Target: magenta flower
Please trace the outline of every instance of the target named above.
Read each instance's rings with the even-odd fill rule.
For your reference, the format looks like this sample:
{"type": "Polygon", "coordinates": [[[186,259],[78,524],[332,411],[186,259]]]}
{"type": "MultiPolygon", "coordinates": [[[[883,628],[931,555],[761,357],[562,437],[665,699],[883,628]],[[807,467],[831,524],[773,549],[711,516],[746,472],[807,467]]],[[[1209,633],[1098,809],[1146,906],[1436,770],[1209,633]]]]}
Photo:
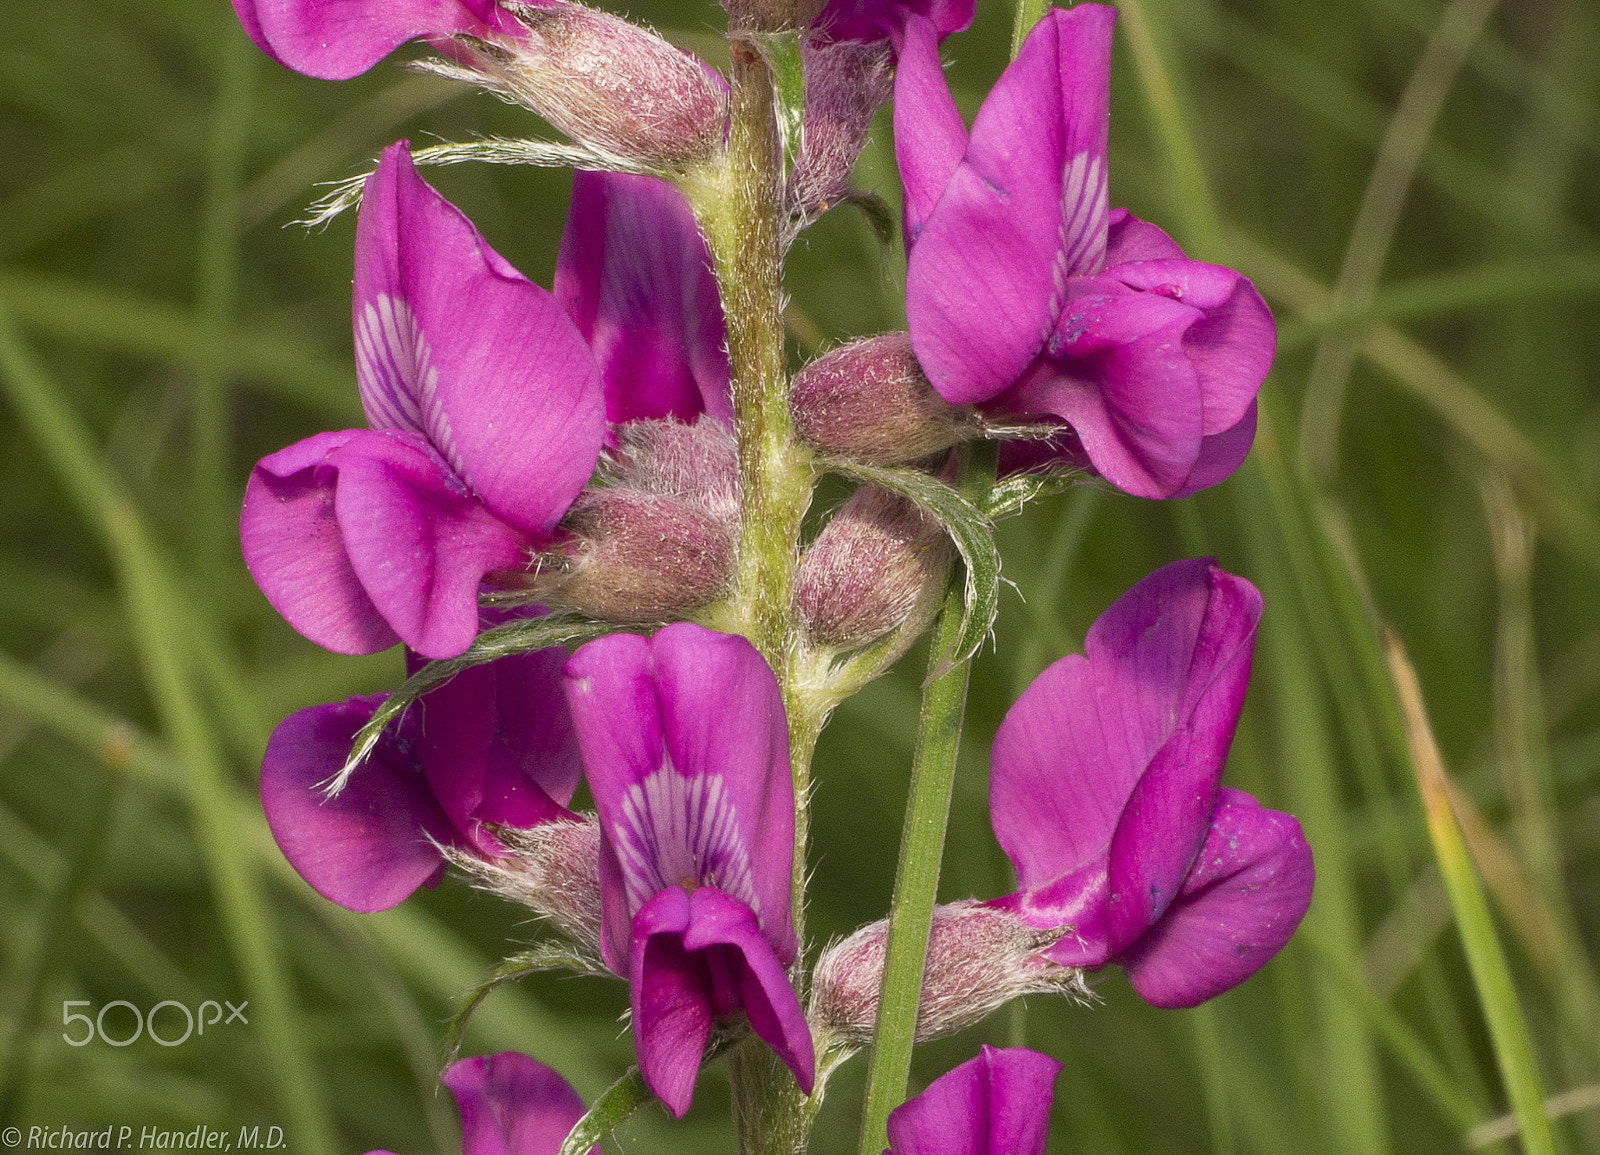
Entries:
{"type": "Polygon", "coordinates": [[[1087,4],[1047,13],[987,97],[968,136],[951,96],[938,57],[936,28],[924,17],[909,20],[896,81],[895,129],[911,248],[907,279],[907,313],[914,349],[934,388],[948,401],[1007,416],[1065,421],[1079,443],[1070,452],[1128,494],[1161,498],[1184,496],[1224,480],[1241,463],[1254,437],[1256,395],[1273,359],[1276,336],[1270,313],[1248,280],[1227,268],[1192,261],[1160,230],[1108,206],[1107,161],[1110,56],[1114,8],[1087,4]]]}
{"type": "Polygon", "coordinates": [[[240,526],[245,561],[268,600],[301,634],[338,653],[370,653],[402,641],[427,658],[448,658],[463,652],[478,632],[478,590],[486,572],[524,566],[531,551],[548,544],[557,524],[594,470],[605,431],[600,376],[587,345],[554,296],[524,278],[488,246],[468,220],[417,176],[404,141],[386,150],[366,189],[357,231],[353,306],[358,386],[371,429],[319,434],[261,460],[248,483],[240,526]]]}
{"type": "Polygon", "coordinates": [[[601,823],[602,953],[607,966],[628,977],[640,1072],[653,1092],[677,1117],[686,1113],[714,1022],[743,1010],[755,1032],[783,1059],[808,1094],[814,1079],[814,1054],[809,1028],[785,970],[798,952],[791,911],[794,805],[785,717],[777,681],[764,660],[746,640],[682,622],[650,637],[611,635],[583,646],[566,665],[566,688],[585,768],[601,823]]]}
{"type": "Polygon", "coordinates": [[[468,668],[423,697],[387,730],[370,756],[338,795],[328,798],[321,787],[343,766],[356,734],[386,697],[381,694],[300,710],[277,726],[263,758],[261,792],[269,828],[287,860],[319,894],[341,906],[363,913],[392,908],[422,885],[435,885],[446,870],[441,845],[491,859],[503,853],[484,823],[529,827],[572,815],[565,809],[582,773],[570,718],[557,685],[565,651],[551,649],[468,668]]]}
{"type": "Polygon", "coordinates": [[[868,42],[891,38],[898,49],[907,21],[914,16],[923,18],[931,24],[940,39],[969,27],[974,17],[976,0],[828,0],[815,24],[816,31],[829,41],[855,40],[868,42]]]}
{"type": "MultiPolygon", "coordinates": [[[[276,61],[296,71],[321,79],[342,80],[363,73],[404,42],[422,37],[437,44],[459,33],[492,40],[497,34],[517,36],[521,26],[496,0],[234,0],[235,12],[254,43],[276,61]]],[[[535,0],[531,7],[543,6],[535,0]]]]}
{"type": "Polygon", "coordinates": [[[1202,560],[1171,563],[1140,581],[1098,619],[1085,638],[1085,656],[1070,655],[1047,668],[1011,709],[997,734],[992,753],[991,808],[995,833],[1017,870],[1021,891],[995,902],[1036,928],[1066,932],[1046,953],[1051,962],[1092,969],[1115,961],[1145,1000],[1159,1007],[1190,1007],[1229,989],[1262,967],[1290,937],[1309,905],[1314,874],[1311,855],[1295,818],[1259,807],[1249,795],[1219,785],[1245,692],[1262,599],[1252,585],[1202,560]]]}
{"type": "Polygon", "coordinates": [[[1026,1048],[997,1049],[985,1045],[978,1056],[933,1081],[922,1094],[895,1109],[888,1120],[889,1155],[1045,1155],[1054,1081],[1062,1064],[1044,1055],[1026,1048]]]}
{"type": "MultiPolygon", "coordinates": [[[[458,1060],[446,1068],[439,1079],[455,1098],[462,1124],[462,1155],[557,1155],[568,1134],[585,1113],[582,1101],[568,1083],[552,1069],[517,1051],[458,1060]]],[[[386,1152],[371,1152],[367,1155],[390,1155],[386,1152]]],[[[598,1145],[588,1155],[599,1153],[598,1145]]]]}
{"type": "Polygon", "coordinates": [[[682,194],[669,182],[651,177],[579,171],[575,174],[569,213],[558,256],[553,291],[593,351],[604,381],[607,419],[614,425],[640,418],[674,418],[687,424],[703,413],[732,426],[732,408],[724,322],[710,254],[682,194]]]}

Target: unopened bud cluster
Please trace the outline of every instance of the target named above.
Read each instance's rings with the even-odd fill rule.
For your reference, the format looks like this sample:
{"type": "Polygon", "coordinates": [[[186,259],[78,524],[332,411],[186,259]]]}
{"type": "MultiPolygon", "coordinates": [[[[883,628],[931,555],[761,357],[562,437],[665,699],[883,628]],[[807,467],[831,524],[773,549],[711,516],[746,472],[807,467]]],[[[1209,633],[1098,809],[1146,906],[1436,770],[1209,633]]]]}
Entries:
{"type": "Polygon", "coordinates": [[[573,537],[563,551],[540,561],[554,570],[547,604],[611,621],[646,622],[678,618],[723,596],[732,571],[739,514],[736,447],[726,427],[709,418],[690,426],[668,420],[635,421],[622,428],[619,445],[604,468],[601,481],[584,491],[562,525],[573,537]]]}
{"type": "MultiPolygon", "coordinates": [[[[958,1032],[977,1023],[1010,1000],[1032,994],[1063,994],[1084,999],[1089,994],[1080,970],[1050,962],[1042,953],[1059,935],[1045,934],[1027,926],[1012,913],[972,899],[935,907],[920,998],[915,1037],[919,1043],[958,1032]]],[[[875,1032],[888,934],[887,920],[872,923],[825,950],[814,969],[811,1014],[813,1025],[841,1043],[859,1047],[871,1043],[875,1032]]]]}

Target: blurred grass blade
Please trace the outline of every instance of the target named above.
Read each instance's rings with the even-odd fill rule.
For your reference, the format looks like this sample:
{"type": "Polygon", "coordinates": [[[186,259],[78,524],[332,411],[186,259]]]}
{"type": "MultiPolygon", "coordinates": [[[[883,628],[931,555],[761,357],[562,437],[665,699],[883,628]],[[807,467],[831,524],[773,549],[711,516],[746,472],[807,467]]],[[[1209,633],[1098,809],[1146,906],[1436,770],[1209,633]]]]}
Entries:
{"type": "Polygon", "coordinates": [[[54,977],[51,970],[61,964],[64,945],[72,939],[74,916],[80,899],[91,888],[108,852],[111,832],[124,782],[112,750],[106,751],[99,788],[78,833],[64,876],[45,900],[31,960],[26,963],[12,1003],[11,1030],[0,1051],[0,1123],[16,1123],[32,1065],[32,1034],[39,1024],[45,992],[54,977]]]}
{"type": "Polygon", "coordinates": [[[1484,1112],[1460,1087],[1458,1083],[1399,1014],[1379,997],[1350,963],[1345,955],[1314,933],[1303,933],[1301,939],[1316,959],[1322,971],[1333,980],[1387,1046],[1394,1058],[1426,1094],[1436,1109],[1462,1132],[1468,1132],[1482,1121],[1484,1112]]]}
{"type": "MultiPolygon", "coordinates": [[[[242,832],[239,849],[298,898],[314,905],[324,919],[339,921],[350,934],[370,937],[409,979],[441,1002],[449,1003],[474,986],[491,964],[423,911],[404,906],[362,917],[333,906],[309,889],[279,852],[259,815],[259,804],[231,785],[226,786],[236,829],[242,832]]],[[[182,795],[186,777],[174,751],[91,702],[40,677],[36,672],[0,653],[0,705],[56,733],[94,758],[103,757],[105,749],[119,749],[131,776],[150,788],[182,795]]],[[[471,1026],[487,1046],[501,1050],[528,1046],[529,1039],[539,1039],[541,1058],[555,1066],[584,1095],[594,1094],[612,1079],[596,1059],[594,1040],[580,1028],[545,1010],[518,990],[505,990],[477,1010],[471,1026]]]]}
{"type": "MultiPolygon", "coordinates": [[[[199,366],[205,356],[206,336],[203,322],[191,312],[167,302],[60,278],[0,269],[0,307],[18,322],[68,340],[133,356],[156,358],[180,365],[199,366]]],[[[233,331],[225,349],[228,370],[339,427],[360,424],[363,418],[353,390],[354,366],[307,352],[303,342],[278,333],[244,328],[233,331]]]]}
{"type": "MultiPolygon", "coordinates": [[[[1422,153],[1466,56],[1498,4],[1498,0],[1451,0],[1435,28],[1390,120],[1349,237],[1335,291],[1337,305],[1367,304],[1376,290],[1422,153]]],[[[1356,338],[1334,334],[1319,343],[1308,378],[1301,408],[1300,454],[1314,478],[1331,478],[1337,465],[1339,431],[1348,381],[1360,346],[1356,338]]]]}
{"type": "MultiPolygon", "coordinates": [[[[1413,396],[1431,408],[1441,419],[1500,469],[1558,543],[1595,572],[1600,573],[1600,520],[1592,509],[1563,490],[1540,450],[1503,414],[1440,358],[1390,326],[1377,326],[1364,340],[1362,351],[1413,396]]],[[[1314,279],[1238,229],[1227,230],[1227,245],[1239,267],[1251,276],[1263,293],[1299,312],[1315,313],[1329,309],[1333,293],[1314,279]]]]}
{"type": "Polygon", "coordinates": [[[1449,800],[1448,778],[1430,727],[1416,674],[1397,636],[1390,631],[1385,638],[1385,651],[1404,717],[1419,789],[1427,817],[1428,829],[1450,899],[1505,1087],[1519,1124],[1524,1151],[1531,1155],[1553,1155],[1557,1148],[1543,1108],[1544,1097],[1531,1041],[1487,903],[1449,800]]]}
{"type": "Polygon", "coordinates": [[[22,345],[8,317],[0,313],[0,380],[13,406],[80,508],[81,514],[101,536],[115,566],[128,619],[134,632],[151,696],[186,769],[183,780],[197,835],[239,974],[254,1001],[264,1043],[272,1057],[273,1072],[285,1116],[310,1155],[335,1155],[333,1128],[318,1094],[302,1035],[294,1020],[291,988],[268,911],[242,851],[234,814],[226,804],[227,772],[213,736],[189,685],[181,640],[186,622],[176,591],[139,516],[95,456],[87,436],[22,345]]]}
{"type": "MultiPolygon", "coordinates": [[[[1600,1109],[1600,1083],[1578,1088],[1552,1096],[1544,1102],[1544,1111],[1547,1118],[1554,1119],[1569,1115],[1600,1109]]],[[[1520,1129],[1517,1115],[1511,1114],[1482,1124],[1467,1134],[1465,1142],[1469,1148],[1478,1149],[1517,1135],[1520,1129]]]]}

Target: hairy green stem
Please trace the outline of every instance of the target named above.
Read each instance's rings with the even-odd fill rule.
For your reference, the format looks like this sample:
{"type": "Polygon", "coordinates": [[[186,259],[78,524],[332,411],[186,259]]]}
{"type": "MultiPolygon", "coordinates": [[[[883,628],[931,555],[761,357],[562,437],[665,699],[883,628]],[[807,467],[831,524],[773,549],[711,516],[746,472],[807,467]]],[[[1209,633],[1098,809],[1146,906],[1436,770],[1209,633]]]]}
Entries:
{"type": "MultiPolygon", "coordinates": [[[[962,661],[932,681],[924,691],[891,911],[876,1031],[868,1078],[860,1146],[860,1155],[879,1155],[887,1146],[887,1116],[904,1098],[910,1070],[917,1015],[964,714],[970,663],[962,661]]],[[[960,582],[952,582],[931,642],[930,665],[936,664],[956,639],[964,607],[960,582]]]]}
{"type": "MultiPolygon", "coordinates": [[[[754,44],[733,41],[728,148],[723,162],[689,176],[683,184],[711,250],[725,317],[740,466],[742,517],[732,594],[716,625],[746,635],[769,662],[782,688],[789,719],[795,793],[794,916],[804,958],[804,886],[808,833],[809,766],[819,724],[797,691],[792,667],[798,639],[792,606],[801,527],[815,480],[808,453],[794,438],[789,409],[782,290],[783,155],[778,103],[771,71],[754,44]]],[[[811,1120],[805,1097],[790,1074],[765,1045],[750,1039],[728,1055],[740,1149],[748,1155],[797,1155],[806,1149],[811,1120]]]]}

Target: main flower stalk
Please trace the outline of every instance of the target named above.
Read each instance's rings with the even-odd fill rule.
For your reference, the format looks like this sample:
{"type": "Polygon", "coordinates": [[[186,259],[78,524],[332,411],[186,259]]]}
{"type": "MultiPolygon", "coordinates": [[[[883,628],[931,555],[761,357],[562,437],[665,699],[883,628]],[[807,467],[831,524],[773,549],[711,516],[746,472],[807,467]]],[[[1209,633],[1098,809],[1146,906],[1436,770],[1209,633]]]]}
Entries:
{"type": "MultiPolygon", "coordinates": [[[[728,142],[723,161],[689,179],[685,189],[711,250],[725,317],[739,455],[742,513],[732,594],[714,624],[748,637],[770,664],[782,689],[790,723],[795,795],[794,917],[804,959],[804,888],[810,755],[816,739],[816,713],[797,700],[792,658],[799,639],[793,608],[800,530],[815,481],[808,451],[793,437],[783,325],[781,224],[784,162],[772,73],[754,45],[734,40],[728,142]]],[[[745,1155],[788,1155],[805,1151],[810,1124],[805,1097],[788,1071],[765,1046],[746,1041],[729,1055],[735,1118],[745,1155]]]]}

